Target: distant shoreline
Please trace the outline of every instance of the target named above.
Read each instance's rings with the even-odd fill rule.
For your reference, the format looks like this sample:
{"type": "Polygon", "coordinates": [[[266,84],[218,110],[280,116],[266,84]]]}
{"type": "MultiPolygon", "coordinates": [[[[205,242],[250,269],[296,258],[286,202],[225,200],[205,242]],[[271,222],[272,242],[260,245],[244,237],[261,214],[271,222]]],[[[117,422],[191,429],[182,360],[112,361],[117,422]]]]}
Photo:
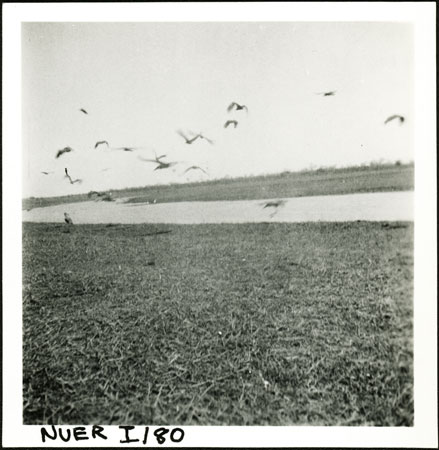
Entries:
{"type": "MultiPolygon", "coordinates": [[[[126,198],[129,203],[141,203],[155,200],[159,203],[186,201],[252,200],[258,199],[323,195],[330,195],[369,192],[410,191],[414,189],[414,163],[403,164],[397,163],[379,163],[367,165],[340,168],[324,167],[316,169],[265,175],[231,178],[225,178],[207,181],[186,183],[148,186],[115,190],[111,190],[112,199],[126,198]]],[[[90,201],[87,193],[67,196],[32,198],[22,199],[22,210],[28,210],[38,207],[53,206],[59,204],[90,201]]]]}

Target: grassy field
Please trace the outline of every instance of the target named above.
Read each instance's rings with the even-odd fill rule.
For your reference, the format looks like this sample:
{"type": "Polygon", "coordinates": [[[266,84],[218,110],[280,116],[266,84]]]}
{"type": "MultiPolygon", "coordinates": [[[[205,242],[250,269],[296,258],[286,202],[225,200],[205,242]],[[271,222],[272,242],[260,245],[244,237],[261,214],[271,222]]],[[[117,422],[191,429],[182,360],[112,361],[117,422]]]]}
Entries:
{"type": "Polygon", "coordinates": [[[412,349],[413,223],[338,223],[223,225],[157,225],[75,226],[70,229],[57,224],[23,224],[23,366],[24,424],[88,424],[337,425],[413,426],[413,354],[412,349]]]}
{"type": "MultiPolygon", "coordinates": [[[[159,202],[231,200],[245,200],[320,195],[343,194],[362,192],[404,191],[414,189],[414,164],[403,165],[389,164],[376,165],[362,166],[336,169],[332,168],[324,168],[312,171],[290,172],[274,175],[217,180],[194,183],[153,186],[112,191],[113,198],[128,198],[131,203],[151,201],[155,199],[159,202]]],[[[60,197],[40,198],[32,198],[23,200],[23,209],[91,200],[84,194],[60,197]]]]}

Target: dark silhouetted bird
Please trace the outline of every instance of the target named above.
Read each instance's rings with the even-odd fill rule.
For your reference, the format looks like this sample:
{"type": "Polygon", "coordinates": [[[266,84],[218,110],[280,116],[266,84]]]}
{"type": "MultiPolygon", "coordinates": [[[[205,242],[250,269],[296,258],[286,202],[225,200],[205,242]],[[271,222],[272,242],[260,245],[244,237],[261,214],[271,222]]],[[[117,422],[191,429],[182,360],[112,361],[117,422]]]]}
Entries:
{"type": "Polygon", "coordinates": [[[191,166],[187,168],[184,172],[184,174],[191,170],[200,170],[206,174],[207,176],[208,174],[205,170],[198,166],[191,166]]]}
{"type": "Polygon", "coordinates": [[[80,107],[80,111],[83,113],[88,115],[88,113],[85,109],[81,108],[80,107]]]}
{"type": "Polygon", "coordinates": [[[40,173],[47,175],[51,174],[54,172],[49,172],[43,171],[40,173]]]}
{"type": "Polygon", "coordinates": [[[287,202],[284,200],[277,200],[275,201],[271,201],[264,203],[264,208],[271,207],[277,207],[282,206],[287,202]]]}
{"type": "Polygon", "coordinates": [[[65,211],[64,216],[64,218],[65,222],[69,225],[73,225],[73,222],[70,216],[65,211]]]}
{"type": "Polygon", "coordinates": [[[245,109],[248,113],[248,109],[246,105],[241,105],[235,102],[233,102],[228,106],[227,111],[230,112],[234,109],[237,111],[245,109]]]}
{"type": "Polygon", "coordinates": [[[68,171],[66,167],[65,170],[65,175],[66,173],[65,177],[68,178],[71,184],[80,183],[82,183],[82,180],[80,179],[72,180],[72,179],[68,173],[68,171]]]}
{"type": "Polygon", "coordinates": [[[325,92],[321,92],[316,94],[316,95],[329,96],[334,96],[336,92],[337,91],[329,91],[325,92]]]}
{"type": "Polygon", "coordinates": [[[238,125],[238,121],[234,120],[227,120],[224,125],[224,128],[227,128],[228,126],[233,124],[235,129],[238,125]]]}
{"type": "Polygon", "coordinates": [[[109,146],[109,145],[107,141],[105,140],[101,141],[96,142],[95,147],[94,145],[95,150],[99,145],[106,144],[108,148],[109,146]]]}
{"type": "Polygon", "coordinates": [[[386,124],[391,121],[395,119],[399,119],[399,123],[402,124],[405,120],[405,118],[403,116],[399,115],[391,115],[393,116],[389,116],[384,122],[384,124],[386,124]]]}
{"type": "Polygon", "coordinates": [[[58,150],[57,155],[56,153],[56,158],[58,158],[65,153],[71,152],[74,150],[70,147],[65,147],[65,148],[58,150]]]}

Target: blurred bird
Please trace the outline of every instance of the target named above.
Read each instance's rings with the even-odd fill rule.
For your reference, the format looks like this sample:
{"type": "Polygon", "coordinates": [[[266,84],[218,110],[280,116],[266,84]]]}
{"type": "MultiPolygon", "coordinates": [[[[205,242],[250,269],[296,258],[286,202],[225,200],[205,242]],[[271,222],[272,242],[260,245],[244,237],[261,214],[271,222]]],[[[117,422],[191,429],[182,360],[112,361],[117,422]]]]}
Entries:
{"type": "Polygon", "coordinates": [[[43,171],[40,173],[47,175],[51,174],[54,172],[49,172],[43,171]]]}
{"type": "Polygon", "coordinates": [[[191,166],[187,168],[183,173],[184,174],[191,170],[200,170],[206,174],[207,176],[208,174],[205,170],[198,166],[191,166]]]}
{"type": "Polygon", "coordinates": [[[95,150],[99,145],[104,144],[108,145],[106,146],[109,147],[109,145],[107,141],[105,140],[102,141],[100,141],[96,142],[95,147],[94,145],[95,150]]]}
{"type": "Polygon", "coordinates": [[[65,211],[64,215],[64,219],[67,224],[72,225],[73,223],[73,222],[70,216],[65,211]]]}
{"type": "Polygon", "coordinates": [[[272,201],[264,203],[264,208],[271,207],[277,207],[282,206],[287,202],[284,200],[275,200],[277,201],[272,201]]]}
{"type": "Polygon", "coordinates": [[[324,92],[316,93],[316,95],[329,96],[334,96],[336,92],[337,91],[326,91],[328,92],[324,92]]]}
{"type": "Polygon", "coordinates": [[[201,137],[203,137],[199,134],[195,135],[193,138],[189,138],[180,130],[178,130],[177,133],[184,139],[186,144],[191,144],[197,139],[201,137]]]}
{"type": "Polygon", "coordinates": [[[233,102],[228,106],[227,111],[230,112],[234,109],[237,111],[245,109],[248,113],[248,109],[246,105],[241,105],[235,102],[233,102]]]}
{"type": "Polygon", "coordinates": [[[140,149],[140,147],[117,147],[119,148],[114,148],[114,150],[121,150],[127,152],[131,152],[135,150],[140,149]]]}
{"type": "Polygon", "coordinates": [[[237,127],[238,123],[236,120],[227,120],[225,124],[224,123],[224,128],[226,128],[230,125],[233,124],[235,129],[237,127]]]}
{"type": "Polygon", "coordinates": [[[165,157],[166,157],[166,155],[162,155],[158,157],[157,158],[157,154],[155,159],[150,159],[144,158],[140,156],[138,158],[143,161],[148,162],[150,162],[158,164],[156,168],[154,170],[166,169],[171,167],[177,164],[179,162],[164,162],[160,160],[165,157]]]}
{"type": "Polygon", "coordinates": [[[57,155],[56,153],[56,158],[58,158],[65,153],[71,152],[74,150],[70,147],[65,147],[65,148],[58,150],[57,155]]]}
{"type": "Polygon", "coordinates": [[[200,133],[197,135],[202,139],[206,140],[208,142],[212,145],[214,144],[214,142],[200,133]]]}
{"type": "Polygon", "coordinates": [[[81,108],[80,107],[80,111],[83,112],[83,113],[88,115],[88,113],[85,109],[81,108]]]}
{"type": "Polygon", "coordinates": [[[142,156],[138,156],[138,160],[139,159],[146,162],[153,162],[160,163],[160,160],[166,157],[168,155],[164,154],[159,156],[157,156],[156,152],[154,152],[155,156],[155,159],[151,159],[143,158],[142,156]]]}
{"type": "Polygon", "coordinates": [[[177,162],[169,162],[167,163],[159,161],[158,164],[159,164],[154,170],[166,169],[172,167],[177,164],[179,163],[177,162]]]}
{"type": "Polygon", "coordinates": [[[386,124],[391,121],[395,119],[399,119],[401,125],[405,120],[405,118],[403,116],[399,115],[391,115],[393,116],[389,116],[385,121],[384,124],[386,124]]]}
{"type": "Polygon", "coordinates": [[[80,183],[82,183],[82,179],[80,179],[72,180],[72,179],[68,173],[68,171],[66,167],[65,169],[65,175],[66,173],[65,178],[66,176],[69,180],[71,184],[80,183]]]}
{"type": "Polygon", "coordinates": [[[266,207],[271,207],[275,208],[275,211],[269,216],[272,217],[278,212],[278,208],[284,206],[286,203],[286,201],[281,199],[280,200],[270,201],[263,204],[264,205],[263,209],[268,208],[266,207]]]}

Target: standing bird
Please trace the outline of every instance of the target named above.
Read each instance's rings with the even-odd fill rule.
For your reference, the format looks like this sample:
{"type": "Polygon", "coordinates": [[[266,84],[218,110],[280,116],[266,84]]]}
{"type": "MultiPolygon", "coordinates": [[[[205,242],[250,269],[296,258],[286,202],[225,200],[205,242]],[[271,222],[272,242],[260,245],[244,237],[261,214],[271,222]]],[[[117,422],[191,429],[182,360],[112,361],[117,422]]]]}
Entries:
{"type": "Polygon", "coordinates": [[[233,124],[235,129],[238,125],[238,121],[234,120],[227,120],[224,125],[224,128],[227,128],[228,126],[233,124]]]}
{"type": "Polygon", "coordinates": [[[328,92],[324,92],[316,93],[316,95],[329,96],[334,96],[336,92],[337,91],[326,91],[328,92]]]}
{"type": "Polygon", "coordinates": [[[73,225],[73,222],[70,216],[65,211],[64,216],[64,218],[65,222],[69,225],[73,225]]]}
{"type": "Polygon", "coordinates": [[[65,177],[68,178],[71,184],[80,183],[82,183],[82,179],[80,179],[72,180],[72,179],[68,173],[67,167],[66,169],[65,167],[65,175],[66,173],[65,177]]]}
{"type": "Polygon", "coordinates": [[[187,168],[183,173],[184,174],[191,170],[200,170],[206,174],[207,176],[208,174],[205,170],[198,166],[191,166],[187,168]]]}
{"type": "Polygon", "coordinates": [[[81,108],[78,110],[87,115],[88,115],[88,113],[85,109],[81,108]]]}
{"type": "Polygon", "coordinates": [[[106,144],[108,148],[109,146],[109,145],[107,141],[105,140],[101,141],[96,142],[95,147],[94,145],[95,150],[99,145],[106,144]]]}
{"type": "Polygon", "coordinates": [[[241,105],[235,102],[233,102],[228,106],[227,111],[230,112],[235,108],[236,112],[237,111],[245,109],[248,113],[248,109],[246,105],[241,105]]]}
{"type": "Polygon", "coordinates": [[[57,154],[56,154],[55,158],[58,158],[65,153],[71,152],[74,150],[70,147],[65,147],[65,148],[58,150],[57,154]]]}
{"type": "Polygon", "coordinates": [[[389,116],[385,121],[384,124],[386,124],[391,121],[395,119],[399,119],[401,125],[405,120],[405,118],[403,116],[399,115],[391,115],[393,116],[389,116]]]}

